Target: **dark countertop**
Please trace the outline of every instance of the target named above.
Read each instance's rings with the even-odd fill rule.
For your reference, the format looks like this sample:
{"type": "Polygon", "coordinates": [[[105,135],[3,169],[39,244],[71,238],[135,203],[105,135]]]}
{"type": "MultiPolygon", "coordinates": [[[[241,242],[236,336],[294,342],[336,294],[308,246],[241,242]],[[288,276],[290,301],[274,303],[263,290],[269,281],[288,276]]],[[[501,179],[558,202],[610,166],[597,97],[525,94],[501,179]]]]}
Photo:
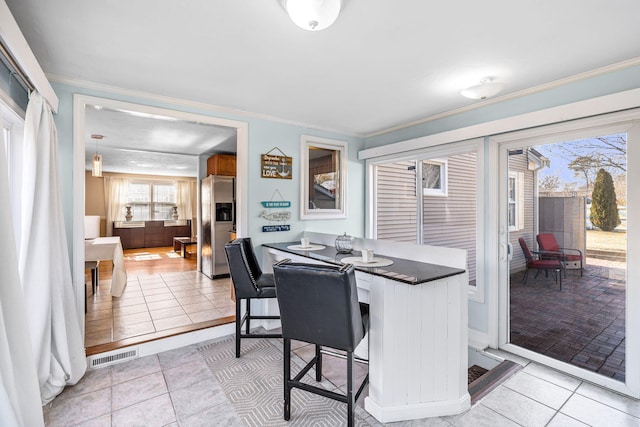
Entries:
{"type": "MultiPolygon", "coordinates": [[[[376,254],[377,257],[389,259],[393,261],[393,265],[382,267],[371,267],[355,266],[356,270],[383,277],[413,285],[420,284],[456,275],[463,274],[466,270],[456,268],[410,260],[402,259],[380,254],[376,254]]],[[[271,243],[263,244],[264,247],[276,249],[284,252],[325,262],[338,265],[342,264],[340,260],[347,257],[361,256],[360,252],[355,250],[349,254],[338,254],[333,246],[328,246],[324,249],[311,251],[288,249],[288,246],[299,245],[301,242],[289,242],[285,243],[271,243]]]]}

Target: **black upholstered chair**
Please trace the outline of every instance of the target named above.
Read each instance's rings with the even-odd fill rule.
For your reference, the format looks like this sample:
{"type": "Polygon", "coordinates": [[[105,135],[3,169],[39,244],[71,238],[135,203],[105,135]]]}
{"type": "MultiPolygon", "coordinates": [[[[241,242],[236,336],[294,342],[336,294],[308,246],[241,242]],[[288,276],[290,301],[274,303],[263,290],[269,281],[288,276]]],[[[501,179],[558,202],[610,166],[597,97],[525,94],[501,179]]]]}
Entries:
{"type": "Polygon", "coordinates": [[[225,244],[225,251],[234,288],[236,304],[236,357],[240,358],[241,348],[241,338],[281,338],[282,334],[250,334],[250,320],[273,319],[279,319],[279,316],[251,315],[251,299],[276,298],[276,292],[273,275],[263,273],[257,261],[250,238],[239,238],[225,244]],[[244,316],[241,316],[241,301],[246,300],[246,310],[244,316]],[[245,333],[241,331],[244,323],[246,328],[245,333]]]}
{"type": "Polygon", "coordinates": [[[354,394],[354,351],[363,338],[368,329],[368,305],[359,304],[353,265],[337,266],[292,263],[285,259],[273,266],[282,326],[282,333],[284,341],[284,419],[289,421],[291,413],[291,388],[297,388],[339,401],[347,403],[347,419],[349,427],[353,425],[355,404],[368,381],[368,374],[354,394]],[[346,352],[347,364],[347,391],[345,395],[326,390],[300,381],[315,364],[316,370],[316,381],[322,381],[322,358],[321,345],[346,352]],[[291,378],[290,358],[291,354],[291,339],[315,344],[315,356],[295,377],[291,378]]]}

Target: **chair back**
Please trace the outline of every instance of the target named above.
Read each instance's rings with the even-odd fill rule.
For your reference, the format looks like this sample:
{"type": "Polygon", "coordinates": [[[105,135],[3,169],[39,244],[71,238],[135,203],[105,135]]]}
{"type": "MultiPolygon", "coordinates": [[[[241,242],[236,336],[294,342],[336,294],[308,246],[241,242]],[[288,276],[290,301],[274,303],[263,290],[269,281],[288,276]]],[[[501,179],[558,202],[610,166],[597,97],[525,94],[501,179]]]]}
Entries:
{"type": "Polygon", "coordinates": [[[358,299],[354,269],[351,264],[342,267],[325,265],[282,262],[273,266],[277,296],[281,319],[283,337],[326,346],[346,351],[353,351],[364,337],[364,328],[358,299]]]}
{"type": "Polygon", "coordinates": [[[225,250],[231,278],[235,289],[235,294],[237,298],[249,298],[256,297],[258,292],[256,284],[262,273],[262,271],[257,261],[250,238],[239,238],[225,244],[225,250]]]}
{"type": "Polygon", "coordinates": [[[559,246],[556,239],[554,235],[550,233],[537,234],[536,239],[541,250],[544,251],[556,252],[560,251],[559,246]]]}
{"type": "Polygon", "coordinates": [[[524,255],[528,264],[534,261],[534,259],[533,255],[529,249],[525,240],[522,236],[518,240],[521,247],[524,255]]]}

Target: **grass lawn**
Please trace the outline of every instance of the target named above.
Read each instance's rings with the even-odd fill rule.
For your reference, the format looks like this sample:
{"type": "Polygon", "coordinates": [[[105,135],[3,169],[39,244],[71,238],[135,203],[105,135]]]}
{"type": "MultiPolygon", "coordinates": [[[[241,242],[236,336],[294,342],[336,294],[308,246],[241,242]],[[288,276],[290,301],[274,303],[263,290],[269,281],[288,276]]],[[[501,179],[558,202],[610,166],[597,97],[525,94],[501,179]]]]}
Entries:
{"type": "Polygon", "coordinates": [[[596,230],[587,230],[586,243],[587,248],[590,249],[620,251],[626,252],[626,239],[627,235],[626,232],[607,232],[596,230]]]}

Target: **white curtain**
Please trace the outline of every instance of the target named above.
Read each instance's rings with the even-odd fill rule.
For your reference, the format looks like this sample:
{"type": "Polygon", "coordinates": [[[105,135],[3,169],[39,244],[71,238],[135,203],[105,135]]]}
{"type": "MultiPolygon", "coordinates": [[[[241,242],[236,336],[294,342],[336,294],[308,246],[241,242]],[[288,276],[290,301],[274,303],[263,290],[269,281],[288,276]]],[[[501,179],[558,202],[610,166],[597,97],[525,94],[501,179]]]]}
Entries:
{"type": "Polygon", "coordinates": [[[184,219],[192,219],[192,181],[178,181],[177,188],[177,203],[179,218],[184,219]]]}
{"type": "Polygon", "coordinates": [[[12,210],[7,208],[10,204],[7,161],[4,149],[2,132],[0,132],[0,207],[0,233],[3,237],[0,241],[0,384],[0,426],[40,426],[44,425],[35,359],[34,359],[26,313],[29,311],[25,302],[20,284],[16,246],[14,235],[12,210]]]}
{"type": "Polygon", "coordinates": [[[129,181],[127,178],[112,177],[105,176],[104,179],[104,187],[106,214],[106,235],[112,237],[113,221],[125,221],[125,208],[127,201],[127,192],[129,181]]]}
{"type": "Polygon", "coordinates": [[[27,322],[35,358],[41,399],[43,404],[52,400],[68,384],[75,384],[86,372],[86,363],[83,338],[78,318],[72,281],[61,199],[59,179],[57,134],[50,106],[36,91],[30,95],[25,122],[25,135],[23,144],[21,208],[22,216],[18,265],[24,298],[28,305],[28,315],[27,322]]]}

